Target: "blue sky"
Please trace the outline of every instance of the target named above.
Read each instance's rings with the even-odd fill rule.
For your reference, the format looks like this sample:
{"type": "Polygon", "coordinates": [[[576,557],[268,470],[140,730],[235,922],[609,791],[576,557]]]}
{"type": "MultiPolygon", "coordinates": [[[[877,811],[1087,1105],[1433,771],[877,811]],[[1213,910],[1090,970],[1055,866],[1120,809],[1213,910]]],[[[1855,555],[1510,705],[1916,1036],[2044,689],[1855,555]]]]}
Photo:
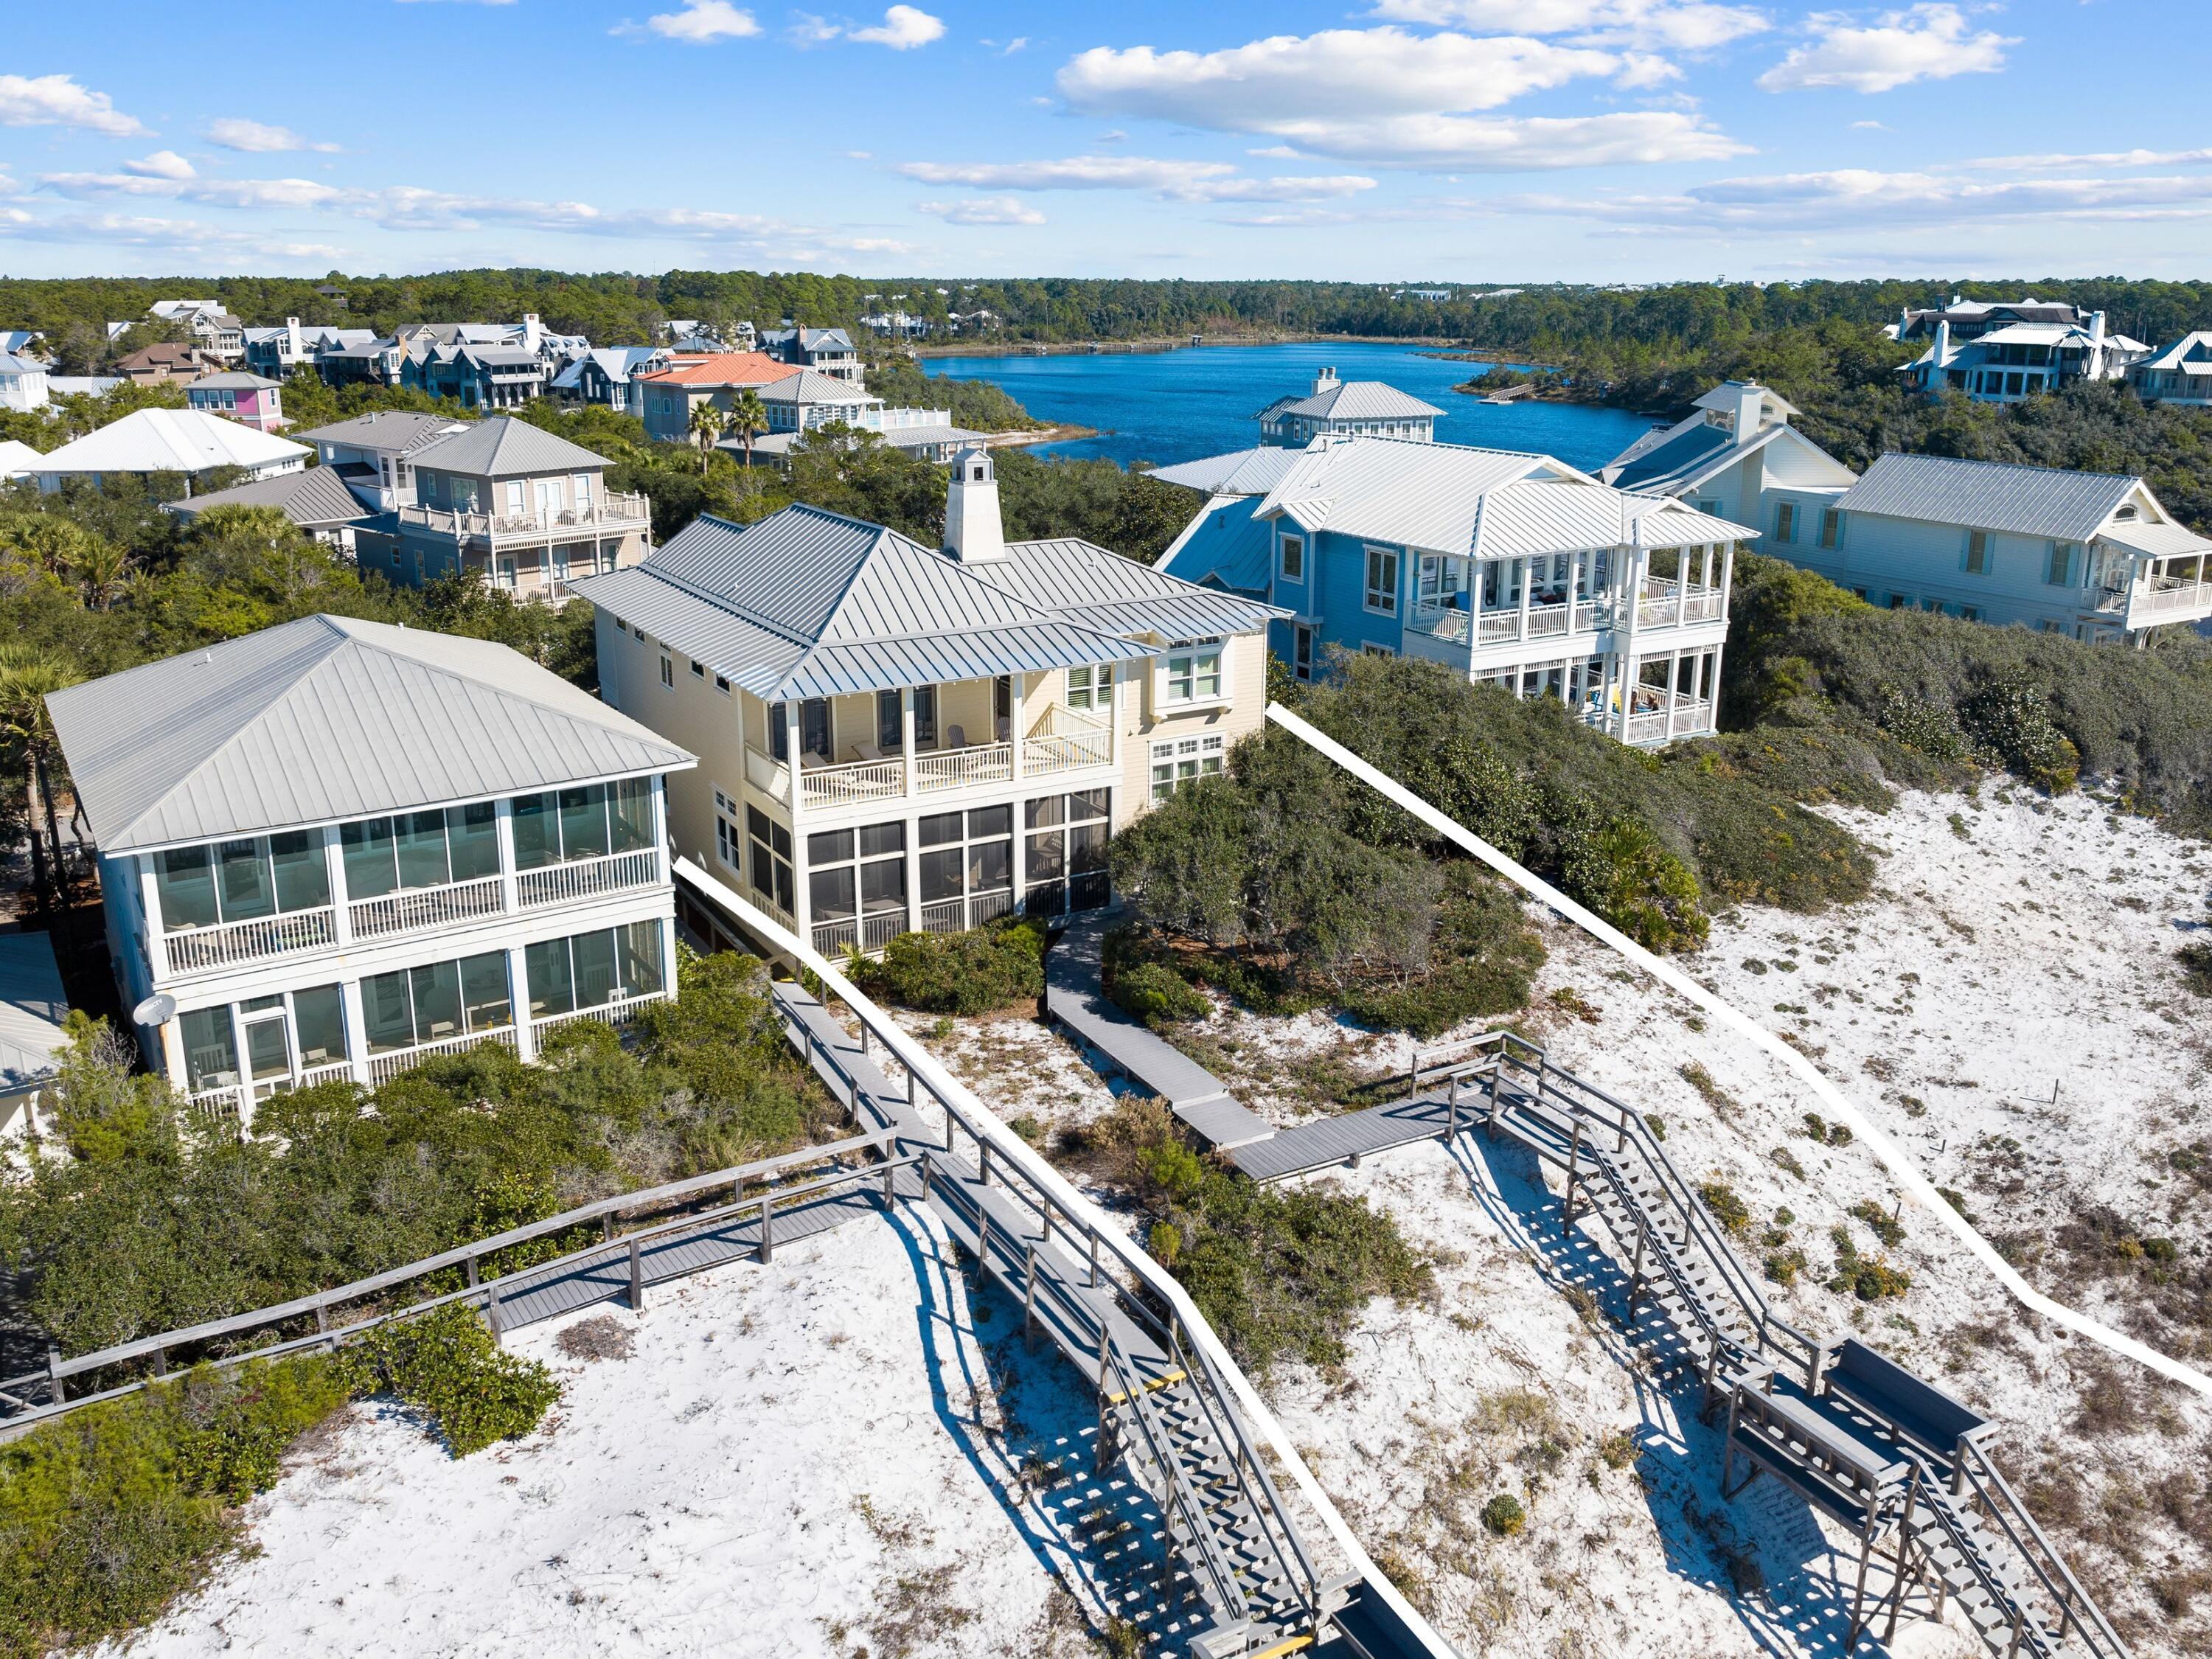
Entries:
{"type": "Polygon", "coordinates": [[[851,11],[701,0],[228,0],[216,27],[184,29],[167,0],[12,7],[0,95],[0,270],[10,275],[401,272],[487,264],[656,271],[675,265],[957,275],[1267,276],[1480,282],[1892,275],[2212,275],[2212,128],[2201,95],[2212,60],[2208,0],[2022,0],[1844,9],[1731,0],[1390,0],[1039,6],[939,0],[851,11]]]}

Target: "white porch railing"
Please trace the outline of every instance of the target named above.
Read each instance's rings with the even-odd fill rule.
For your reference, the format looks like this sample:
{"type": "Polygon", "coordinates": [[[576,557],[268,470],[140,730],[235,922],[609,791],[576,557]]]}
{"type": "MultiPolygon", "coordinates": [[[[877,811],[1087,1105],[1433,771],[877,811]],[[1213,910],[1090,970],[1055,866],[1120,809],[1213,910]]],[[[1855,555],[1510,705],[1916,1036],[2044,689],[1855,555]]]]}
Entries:
{"type": "Polygon", "coordinates": [[[1638,626],[1651,627],[1717,619],[1722,614],[1723,592],[1717,588],[1693,587],[1684,596],[1672,579],[1655,578],[1648,580],[1638,606],[1638,626]]]}
{"type": "Polygon", "coordinates": [[[426,530],[457,539],[555,538],[569,531],[623,531],[641,526],[650,522],[650,503],[643,495],[612,492],[589,504],[577,507],[509,514],[462,511],[417,504],[399,508],[398,521],[404,526],[426,530]]]}
{"type": "Polygon", "coordinates": [[[892,939],[908,930],[906,909],[901,908],[872,913],[858,918],[848,917],[815,922],[812,928],[815,948],[826,956],[834,956],[856,949],[867,955],[884,951],[892,939]]]}
{"type": "Polygon", "coordinates": [[[495,875],[438,887],[401,890],[349,902],[349,923],[355,939],[365,939],[422,928],[441,927],[499,913],[502,903],[501,878],[495,875]]]}
{"type": "Polygon", "coordinates": [[[1112,758],[1112,730],[1107,722],[1095,720],[1054,703],[1024,738],[1023,762],[1025,775],[1043,775],[1086,766],[1106,764],[1112,758]]]}
{"type": "Polygon", "coordinates": [[[243,1121],[248,1108],[283,1093],[331,1081],[349,1080],[354,1074],[350,1061],[339,1061],[303,1068],[295,1075],[217,1086],[188,1093],[185,1098],[187,1114],[206,1126],[243,1121]]]}
{"type": "Polygon", "coordinates": [[[629,1024],[640,1008],[649,1003],[663,1000],[664,994],[656,992],[593,1006],[538,1018],[532,1021],[532,1033],[538,1036],[561,1027],[589,1020],[595,1020],[618,1027],[629,1024]]]}
{"type": "Polygon", "coordinates": [[[334,910],[326,907],[162,935],[162,955],[169,975],[191,973],[331,945],[334,939],[334,910]]]}
{"type": "Polygon", "coordinates": [[[373,1055],[367,1060],[371,1085],[380,1085],[435,1055],[460,1052],[493,1043],[513,1051],[518,1047],[515,1029],[512,1025],[454,1036],[373,1055]]]}
{"type": "Polygon", "coordinates": [[[520,872],[516,878],[518,902],[525,909],[598,896],[602,894],[652,884],[659,878],[659,852],[650,848],[544,866],[520,872]]]}
{"type": "Polygon", "coordinates": [[[938,934],[958,933],[987,924],[1012,913],[1015,896],[1010,888],[1002,891],[975,894],[921,906],[921,932],[938,934]]]}
{"type": "Polygon", "coordinates": [[[889,758],[805,769],[802,771],[807,806],[830,806],[901,796],[904,791],[904,762],[896,757],[889,758]]]}
{"type": "Polygon", "coordinates": [[[1713,728],[1713,705],[1710,700],[1683,699],[1670,708],[1631,712],[1624,740],[1632,744],[1660,742],[1680,737],[1710,733],[1713,728]]]}
{"type": "Polygon", "coordinates": [[[2169,615],[2212,608],[2212,582],[2160,579],[2149,583],[2138,583],[2130,594],[2126,611],[2131,627],[2136,617],[2148,615],[2169,615]]]}
{"type": "Polygon", "coordinates": [[[930,752],[915,757],[917,792],[925,793],[1012,780],[1012,744],[1007,741],[930,752]]]}

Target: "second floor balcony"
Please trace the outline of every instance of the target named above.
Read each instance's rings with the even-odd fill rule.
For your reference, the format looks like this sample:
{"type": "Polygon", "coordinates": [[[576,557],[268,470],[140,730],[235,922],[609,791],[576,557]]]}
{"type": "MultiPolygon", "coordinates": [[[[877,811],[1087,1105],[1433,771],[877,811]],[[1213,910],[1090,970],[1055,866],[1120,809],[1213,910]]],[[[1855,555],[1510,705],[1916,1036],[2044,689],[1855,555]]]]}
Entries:
{"type": "MultiPolygon", "coordinates": [[[[1408,621],[1409,631],[1473,653],[1497,646],[1598,633],[1628,627],[1632,617],[1629,602],[1614,597],[1554,590],[1531,592],[1525,605],[1517,602],[1471,606],[1468,593],[1453,594],[1448,600],[1425,598],[1415,604],[1408,621]]],[[[1724,588],[1648,576],[1633,605],[1633,623],[1639,631],[1721,621],[1727,616],[1724,588]]]]}
{"type": "MultiPolygon", "coordinates": [[[[1013,739],[1012,716],[998,716],[994,734],[986,736],[957,721],[945,726],[940,740],[910,751],[862,741],[847,745],[854,758],[832,761],[827,753],[811,750],[801,757],[800,777],[803,810],[814,811],[1042,779],[1115,763],[1115,751],[1112,723],[1106,716],[1051,703],[1033,718],[1018,744],[1013,739]]],[[[749,744],[746,752],[747,780],[756,789],[788,800],[791,786],[788,763],[749,744]]]]}
{"type": "Polygon", "coordinates": [[[141,942],[154,977],[167,981],[277,958],[430,933],[600,898],[667,882],[656,781],[647,777],[361,820],[337,825],[166,850],[149,856],[143,890],[148,934],[141,942]]]}
{"type": "Polygon", "coordinates": [[[611,491],[575,506],[491,513],[412,504],[399,509],[398,520],[402,529],[429,533],[465,544],[491,546],[574,539],[586,535],[623,533],[643,530],[650,525],[650,501],[642,495],[611,491]]]}

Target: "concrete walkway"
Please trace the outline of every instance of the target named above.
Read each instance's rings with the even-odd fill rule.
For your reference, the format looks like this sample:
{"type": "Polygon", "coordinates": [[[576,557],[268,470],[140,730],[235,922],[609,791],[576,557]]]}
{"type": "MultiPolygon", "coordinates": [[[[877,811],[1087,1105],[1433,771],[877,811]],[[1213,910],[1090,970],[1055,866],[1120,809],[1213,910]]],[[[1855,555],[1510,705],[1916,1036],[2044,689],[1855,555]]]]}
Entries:
{"type": "Polygon", "coordinates": [[[1077,914],[1047,953],[1045,1009],[1089,1054],[1099,1056],[1148,1092],[1164,1101],[1177,1117],[1215,1148],[1230,1150],[1267,1140],[1276,1133],[1272,1126],[1235,1099],[1222,1082],[1112,1003],[1102,988],[1104,937],[1127,918],[1119,907],[1077,914]]]}

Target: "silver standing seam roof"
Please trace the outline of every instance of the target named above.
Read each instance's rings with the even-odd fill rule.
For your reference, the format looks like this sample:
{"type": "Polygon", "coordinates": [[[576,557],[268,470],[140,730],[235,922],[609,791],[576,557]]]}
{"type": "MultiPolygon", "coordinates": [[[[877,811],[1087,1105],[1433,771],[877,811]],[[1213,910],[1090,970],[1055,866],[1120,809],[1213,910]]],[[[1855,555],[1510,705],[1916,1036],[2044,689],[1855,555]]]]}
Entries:
{"type": "Polygon", "coordinates": [[[2136,489],[2146,488],[2140,477],[1920,454],[1887,453],[1877,458],[1857,483],[1835,502],[1838,510],[2062,539],[2086,540],[2094,536],[2136,489]]]}
{"type": "Polygon", "coordinates": [[[50,935],[44,932],[0,933],[0,1095],[25,1092],[58,1071],[58,1054],[68,1040],[62,1026],[69,1010],[50,935]]]}
{"type": "Polygon", "coordinates": [[[294,434],[297,439],[405,454],[424,447],[469,423],[449,416],[405,411],[374,411],[294,434]]]}
{"type": "Polygon", "coordinates": [[[1259,627],[1273,609],[1212,592],[1079,541],[1010,544],[1006,560],[965,565],[882,526],[798,504],[749,527],[702,516],[635,568],[578,580],[571,586],[592,603],[766,701],[823,696],[1146,658],[1152,650],[1118,635],[1126,631],[1217,634],[1259,627]]]}
{"type": "Polygon", "coordinates": [[[608,778],[688,768],[696,758],[502,644],[319,614],[50,694],[48,706],[81,802],[102,853],[117,854],[240,836],[608,778]]]}
{"type": "Polygon", "coordinates": [[[1340,381],[1320,392],[1271,404],[1262,414],[1293,415],[1332,420],[1404,418],[1442,416],[1444,410],[1379,380],[1340,381]]]}
{"type": "Polygon", "coordinates": [[[1263,446],[1154,469],[1146,476],[1212,495],[1264,495],[1273,489],[1304,451],[1283,446],[1263,446]]]}

